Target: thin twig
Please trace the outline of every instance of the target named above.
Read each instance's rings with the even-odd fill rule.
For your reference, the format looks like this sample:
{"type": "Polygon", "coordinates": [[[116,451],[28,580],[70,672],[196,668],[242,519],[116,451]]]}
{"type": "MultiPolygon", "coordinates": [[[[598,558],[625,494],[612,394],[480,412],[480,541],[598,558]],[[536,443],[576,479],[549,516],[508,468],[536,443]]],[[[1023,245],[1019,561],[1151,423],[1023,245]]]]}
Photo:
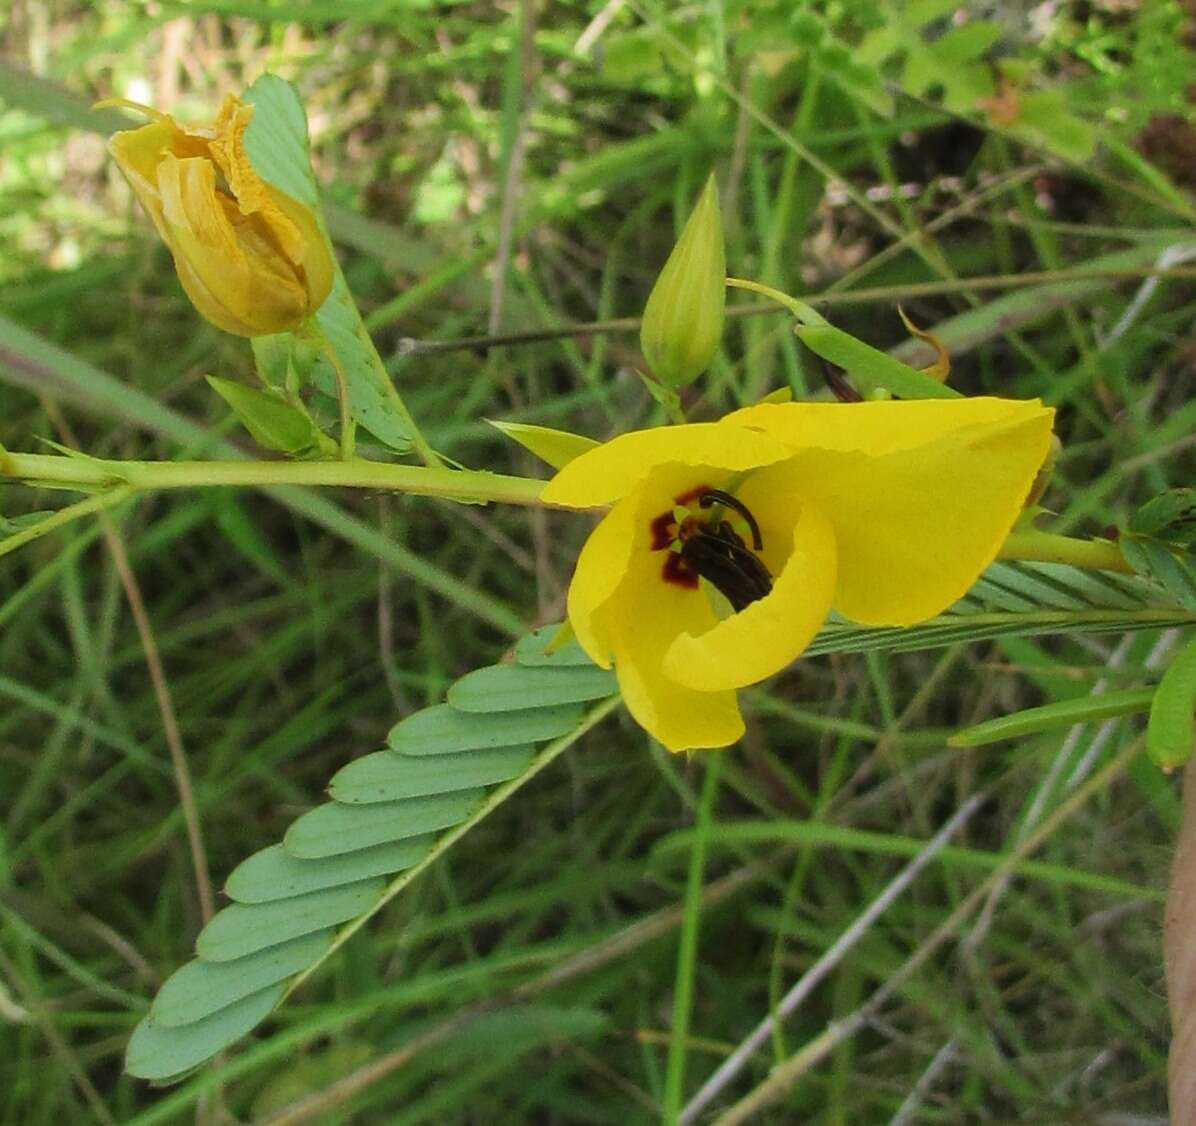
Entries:
{"type": "Polygon", "coordinates": [[[971,797],[900,872],[791,988],[778,1005],[775,1013],[770,1013],[718,1068],[683,1109],[678,1119],[679,1126],[687,1126],[739,1073],[755,1053],[769,1038],[776,1022],[788,1018],[904,891],[987,799],[987,794],[979,793],[971,797]]]}
{"type": "MultiPolygon", "coordinates": [[[[1139,267],[1129,267],[1022,272],[1016,275],[990,275],[944,281],[873,287],[846,291],[829,290],[803,296],[804,303],[817,307],[892,302],[920,297],[941,296],[973,291],[1022,289],[1036,286],[1098,280],[1169,279],[1196,279],[1196,268],[1185,267],[1161,269],[1155,264],[1139,267]]],[[[402,356],[435,354],[550,341],[566,338],[613,333],[635,333],[640,329],[640,317],[622,317],[504,334],[491,333],[440,341],[403,337],[398,342],[397,353],[402,356]]],[[[730,305],[724,310],[727,318],[782,313],[784,309],[772,303],[730,305]]]]}
{"type": "Polygon", "coordinates": [[[914,1121],[913,1116],[940,1075],[956,1056],[957,1042],[953,1037],[945,1043],[934,1056],[891,1120],[888,1126],[907,1126],[914,1121]]]}
{"type": "Polygon", "coordinates": [[[713,1126],[738,1126],[763,1107],[781,1097],[800,1076],[816,1065],[838,1046],[866,1025],[912,975],[922,967],[956,931],[960,925],[983,901],[997,883],[1008,876],[1018,864],[1035,851],[1065,822],[1094,796],[1103,792],[1142,750],[1143,739],[1139,738],[1125,748],[1116,758],[1059,806],[1041,826],[1007,855],[997,868],[968,895],[866,1002],[848,1016],[829,1025],[826,1030],[774,1069],[764,1081],[716,1120],[713,1126]]]}

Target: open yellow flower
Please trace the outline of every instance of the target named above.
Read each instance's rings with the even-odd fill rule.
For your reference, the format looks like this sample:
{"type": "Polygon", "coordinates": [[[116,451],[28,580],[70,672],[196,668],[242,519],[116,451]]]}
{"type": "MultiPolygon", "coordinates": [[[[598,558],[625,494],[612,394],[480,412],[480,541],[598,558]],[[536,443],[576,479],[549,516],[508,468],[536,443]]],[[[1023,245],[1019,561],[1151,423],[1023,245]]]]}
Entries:
{"type": "Polygon", "coordinates": [[[781,670],[805,649],[832,608],[864,626],[906,626],[937,615],[964,594],[996,555],[1019,514],[1050,444],[1053,412],[1038,402],[977,398],[894,402],[760,404],[716,421],[627,433],[574,459],[545,486],[543,501],[572,509],[612,505],[583,547],[569,590],[568,618],[583,649],[602,667],[614,666],[624,700],[637,721],[671,750],[729,745],[744,733],[735,691],[781,670]]]}
{"type": "Polygon", "coordinates": [[[293,330],[319,308],[331,290],[334,267],[329,249],[313,211],[265,181],[255,171],[245,151],[244,138],[254,107],[227,95],[213,125],[183,128],[168,115],[139,106],[155,119],[141,128],[116,133],[109,142],[110,151],[171,252],[182,285],[199,312],[220,329],[246,337],[293,330]]]}

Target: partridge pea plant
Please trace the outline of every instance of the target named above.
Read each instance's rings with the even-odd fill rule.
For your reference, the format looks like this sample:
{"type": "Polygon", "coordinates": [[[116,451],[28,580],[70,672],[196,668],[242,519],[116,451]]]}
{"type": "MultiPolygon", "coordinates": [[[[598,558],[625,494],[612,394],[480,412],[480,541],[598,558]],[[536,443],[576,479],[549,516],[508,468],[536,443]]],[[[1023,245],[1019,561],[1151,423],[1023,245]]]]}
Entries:
{"type": "MultiPolygon", "coordinates": [[[[810,653],[927,646],[1013,633],[1145,628],[1196,623],[1192,557],[1196,520],[1191,490],[1159,497],[1115,538],[1075,539],[1037,526],[1049,515],[1039,507],[1057,448],[1054,411],[1037,400],[962,397],[947,384],[948,357],[932,333],[909,327],[935,346],[939,359],[924,371],[906,365],[838,329],[807,304],[748,279],[729,280],[776,303],[804,344],[826,362],[833,395],[796,403],[784,390],[718,419],[688,418],[682,393],[708,370],[721,348],[727,278],[717,190],[711,177],[648,299],[642,322],[643,386],[659,405],[663,424],[598,439],[514,422],[496,424],[555,471],[548,478],[505,475],[451,464],[430,445],[380,360],[331,251],[310,166],[303,109],[289,85],[269,75],[222,105],[211,125],[184,125],[158,110],[129,106],[150,121],[113,137],[110,152],[172,255],[185,294],[212,325],[251,340],[257,383],[212,376],[210,382],[268,458],[161,462],[104,460],[74,450],[53,454],[0,450],[0,476],[82,498],[10,532],[0,553],[149,491],[214,487],[331,486],[570,510],[591,527],[569,584],[567,620],[525,637],[512,661],[472,673],[453,686],[445,703],[402,719],[384,751],[361,757],[334,778],[330,802],[298,819],[283,844],[248,858],[227,880],[231,904],[209,921],[196,942],[197,957],[168,979],[129,1045],[130,1072],[156,1080],[181,1076],[249,1031],[371,916],[474,824],[621,703],[649,736],[672,751],[730,747],[746,732],[737,694],[810,653]],[[1089,600],[1083,613],[1017,614],[986,602],[986,572],[1003,559],[1047,564],[1089,600]],[[382,455],[358,456],[359,430],[382,455]]],[[[1188,651],[1158,686],[1117,700],[1122,713],[1149,712],[1151,757],[1171,769],[1189,756],[1196,661],[1188,651]]],[[[972,744],[1061,722],[1050,708],[957,736],[972,744]]]]}

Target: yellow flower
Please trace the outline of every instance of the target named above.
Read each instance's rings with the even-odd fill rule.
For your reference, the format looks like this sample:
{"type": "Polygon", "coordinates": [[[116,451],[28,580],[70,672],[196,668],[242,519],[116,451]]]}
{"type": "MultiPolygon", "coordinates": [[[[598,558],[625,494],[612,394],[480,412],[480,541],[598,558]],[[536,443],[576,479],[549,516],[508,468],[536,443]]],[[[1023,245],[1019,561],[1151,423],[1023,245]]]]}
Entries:
{"type": "Polygon", "coordinates": [[[311,209],[264,181],[255,171],[244,149],[244,135],[254,108],[229,95],[212,125],[183,128],[168,115],[139,106],[155,119],[141,128],[115,133],[108,148],[170,250],[185,292],[202,315],[221,329],[244,337],[294,330],[323,303],[331,288],[334,268],[327,242],[311,209]]]}
{"type": "Polygon", "coordinates": [[[935,616],[964,594],[997,553],[1019,515],[1051,440],[1053,411],[1035,402],[976,398],[892,402],[759,404],[716,421],[628,433],[575,458],[544,487],[543,501],[572,509],[612,505],[582,549],[569,590],[567,615],[580,644],[597,664],[615,668],[624,702],[640,724],[671,750],[729,745],[744,733],[735,691],[783,669],[808,646],[831,609],[864,626],[906,626],[935,616]]]}

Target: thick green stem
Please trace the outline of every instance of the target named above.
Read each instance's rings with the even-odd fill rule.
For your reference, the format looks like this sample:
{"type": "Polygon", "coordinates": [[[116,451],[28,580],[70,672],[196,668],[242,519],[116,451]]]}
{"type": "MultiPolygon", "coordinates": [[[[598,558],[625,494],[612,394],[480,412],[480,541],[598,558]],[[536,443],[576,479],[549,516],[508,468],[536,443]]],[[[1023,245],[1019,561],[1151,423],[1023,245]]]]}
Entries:
{"type": "Polygon", "coordinates": [[[485,472],[390,464],[360,459],[329,461],[106,461],[100,459],[0,452],[0,477],[16,478],[31,484],[87,491],[122,486],[145,490],[222,486],[262,487],[283,485],[356,487],[454,499],[537,505],[544,481],[485,472]]]}
{"type": "Polygon", "coordinates": [[[1133,574],[1134,570],[1125,559],[1117,543],[1105,540],[1085,540],[1042,531],[1032,530],[1010,533],[999,553],[1001,559],[1061,563],[1085,569],[1108,570],[1133,574]]]}
{"type": "MultiPolygon", "coordinates": [[[[131,491],[204,487],[335,486],[395,491],[416,495],[533,506],[542,504],[540,497],[545,481],[482,471],[391,464],[361,459],[326,461],[111,461],[84,457],[0,452],[0,475],[38,486],[90,492],[121,487],[131,491]]],[[[1010,533],[998,556],[1003,559],[1062,563],[1081,568],[1134,573],[1115,542],[1100,540],[1086,540],[1033,530],[1010,533]]]]}

